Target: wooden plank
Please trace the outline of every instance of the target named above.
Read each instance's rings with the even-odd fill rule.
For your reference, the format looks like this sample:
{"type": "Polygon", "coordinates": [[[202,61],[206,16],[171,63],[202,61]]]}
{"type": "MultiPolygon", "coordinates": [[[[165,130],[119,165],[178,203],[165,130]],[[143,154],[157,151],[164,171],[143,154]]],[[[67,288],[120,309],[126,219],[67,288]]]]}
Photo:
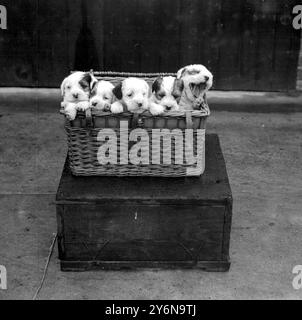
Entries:
{"type": "Polygon", "coordinates": [[[196,28],[196,16],[198,13],[195,9],[196,2],[194,1],[183,0],[180,4],[181,15],[179,15],[180,25],[180,67],[191,64],[197,62],[196,57],[197,54],[195,46],[195,42],[197,38],[198,31],[196,28]]]}
{"type": "Polygon", "coordinates": [[[220,9],[221,1],[202,1],[192,0],[194,1],[183,0],[181,4],[179,16],[180,24],[180,65],[182,66],[190,64],[199,63],[206,65],[209,68],[216,74],[217,70],[213,69],[214,65],[213,60],[218,57],[218,49],[219,43],[217,30],[219,17],[217,13],[220,9]]]}
{"type": "MultiPolygon", "coordinates": [[[[99,59],[98,52],[96,47],[95,36],[91,28],[90,24],[94,22],[94,19],[92,19],[91,12],[87,9],[90,8],[91,10],[90,3],[86,0],[81,0],[80,4],[81,18],[81,27],[78,33],[75,44],[75,52],[74,69],[86,71],[91,69],[98,70],[100,69],[99,59]]],[[[94,12],[93,16],[96,20],[96,12],[94,12]]]]}
{"type": "Polygon", "coordinates": [[[214,76],[213,87],[214,90],[219,87],[220,75],[220,55],[221,53],[220,48],[220,44],[224,36],[220,24],[220,15],[222,0],[214,0],[205,2],[206,6],[203,7],[201,12],[204,13],[204,19],[199,19],[205,21],[203,28],[202,28],[204,36],[199,38],[200,40],[199,48],[200,46],[200,51],[204,53],[204,57],[202,57],[201,63],[206,65],[208,69],[212,72],[214,76]]]}
{"type": "Polygon", "coordinates": [[[238,89],[245,90],[248,88],[255,88],[255,74],[256,70],[255,66],[257,37],[256,22],[255,16],[257,16],[256,9],[256,2],[252,0],[243,0],[241,10],[242,17],[240,25],[240,31],[241,29],[239,44],[240,58],[239,63],[239,67],[240,77],[242,81],[238,85],[238,89]]]}
{"type": "Polygon", "coordinates": [[[98,1],[89,1],[89,5],[87,5],[88,24],[88,28],[89,28],[93,36],[95,51],[96,61],[91,65],[87,67],[97,70],[105,70],[104,59],[105,42],[104,39],[105,28],[104,21],[104,17],[106,14],[104,6],[104,1],[96,0],[98,1]]]}
{"type": "Polygon", "coordinates": [[[151,0],[147,1],[143,0],[139,0],[138,3],[139,10],[138,15],[137,22],[139,25],[140,34],[139,39],[139,47],[140,51],[139,66],[138,70],[142,72],[149,72],[151,73],[160,71],[161,56],[160,53],[161,38],[160,19],[158,13],[160,9],[159,6],[159,2],[156,0],[151,0]]]}
{"type": "Polygon", "coordinates": [[[38,0],[17,0],[13,1],[5,0],[0,3],[7,8],[8,20],[8,29],[0,31],[0,40],[1,44],[0,51],[0,67],[1,73],[0,86],[36,86],[38,83],[38,74],[36,62],[38,53],[37,46],[37,37],[36,14],[38,6],[38,0]]]}
{"type": "Polygon", "coordinates": [[[159,10],[158,10],[160,30],[160,41],[158,49],[160,60],[159,72],[177,72],[180,66],[179,59],[179,36],[180,32],[179,17],[181,13],[180,10],[180,0],[172,1],[174,0],[170,0],[166,1],[159,1],[159,10]]]}
{"type": "Polygon", "coordinates": [[[294,78],[296,74],[298,57],[299,36],[300,33],[292,27],[292,9],[294,5],[298,4],[296,0],[279,0],[276,14],[275,33],[276,31],[274,50],[273,66],[272,70],[273,74],[273,79],[272,86],[273,90],[284,90],[295,89],[296,82],[295,82],[294,78]]]}
{"type": "Polygon", "coordinates": [[[110,177],[76,177],[71,175],[65,167],[58,190],[56,199],[62,203],[70,201],[82,201],[86,202],[95,201],[105,203],[112,200],[125,202],[138,201],[156,201],[156,203],[167,203],[165,202],[180,203],[188,202],[190,203],[204,201],[223,203],[231,196],[231,191],[229,185],[225,167],[225,164],[217,135],[214,134],[206,136],[205,154],[206,154],[206,167],[205,172],[201,177],[181,178],[124,177],[126,178],[110,177]],[[182,199],[179,198],[178,191],[182,189],[182,199]]]}
{"type": "Polygon", "coordinates": [[[138,27],[135,23],[137,19],[137,1],[128,1],[118,0],[114,2],[114,11],[112,7],[112,1],[106,0],[104,3],[104,13],[103,17],[104,21],[104,44],[105,48],[104,53],[104,66],[107,71],[122,71],[127,72],[136,71],[139,66],[139,62],[137,58],[137,52],[139,49],[140,43],[136,40],[139,34],[137,29],[138,27]]]}
{"type": "Polygon", "coordinates": [[[48,1],[39,1],[35,19],[36,25],[34,32],[37,36],[36,49],[35,47],[36,59],[35,63],[37,70],[37,80],[36,85],[42,87],[55,87],[59,85],[64,77],[70,72],[70,66],[68,60],[68,47],[69,45],[67,32],[68,18],[68,10],[66,1],[60,1],[50,0],[48,1]]]}
{"type": "Polygon", "coordinates": [[[220,67],[219,74],[219,87],[222,87],[227,90],[234,90],[238,84],[238,83],[242,83],[242,79],[240,79],[240,66],[239,62],[241,58],[239,48],[240,48],[239,43],[240,37],[238,37],[241,24],[242,17],[240,13],[241,8],[242,4],[240,0],[235,0],[231,2],[229,1],[222,1],[221,5],[220,18],[221,31],[223,36],[220,40],[219,67],[220,67]]]}
{"type": "Polygon", "coordinates": [[[82,23],[81,0],[64,0],[66,3],[66,17],[67,23],[66,27],[67,43],[66,42],[67,48],[67,54],[66,61],[68,68],[68,73],[73,70],[75,70],[79,67],[75,65],[76,49],[76,44],[82,24],[82,23]]]}
{"type": "Polygon", "coordinates": [[[272,90],[272,71],[273,63],[274,47],[274,43],[276,35],[276,31],[273,26],[274,26],[276,19],[276,13],[278,4],[277,1],[271,0],[266,0],[264,1],[260,0],[255,2],[255,18],[254,27],[256,31],[256,35],[254,63],[255,75],[255,82],[254,86],[256,90],[263,90],[264,87],[267,90],[272,90]],[[268,25],[272,27],[268,28],[268,25]]]}

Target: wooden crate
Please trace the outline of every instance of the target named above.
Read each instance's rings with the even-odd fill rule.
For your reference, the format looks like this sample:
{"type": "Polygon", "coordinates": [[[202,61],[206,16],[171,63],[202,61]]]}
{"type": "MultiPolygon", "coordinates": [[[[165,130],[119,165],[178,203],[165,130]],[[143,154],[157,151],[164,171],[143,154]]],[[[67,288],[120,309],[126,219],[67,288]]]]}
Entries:
{"type": "Polygon", "coordinates": [[[56,196],[57,204],[58,245],[62,271],[81,271],[95,269],[113,269],[146,267],[175,268],[199,268],[209,271],[227,271],[230,265],[229,256],[229,245],[232,210],[232,197],[227,175],[225,164],[217,135],[206,135],[206,171],[201,177],[179,178],[131,177],[75,177],[69,172],[67,160],[56,196]]]}

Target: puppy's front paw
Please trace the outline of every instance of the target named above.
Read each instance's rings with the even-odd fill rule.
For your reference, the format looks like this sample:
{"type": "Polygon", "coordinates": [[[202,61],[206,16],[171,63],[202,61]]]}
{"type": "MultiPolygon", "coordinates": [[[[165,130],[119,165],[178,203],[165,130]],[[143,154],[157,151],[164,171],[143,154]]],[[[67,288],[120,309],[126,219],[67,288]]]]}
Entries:
{"type": "Polygon", "coordinates": [[[151,102],[150,105],[150,109],[149,109],[151,114],[155,116],[162,114],[165,112],[165,108],[161,105],[157,104],[153,102],[151,102]]]}
{"type": "Polygon", "coordinates": [[[84,111],[88,109],[89,107],[89,101],[81,101],[77,103],[77,110],[82,111],[84,111]]]}
{"type": "Polygon", "coordinates": [[[111,105],[109,104],[105,104],[103,110],[105,112],[110,112],[111,110],[111,105]]]}
{"type": "Polygon", "coordinates": [[[111,110],[111,112],[116,114],[121,113],[123,112],[123,108],[122,104],[118,101],[117,101],[115,102],[111,105],[110,112],[111,110]]]}
{"type": "Polygon", "coordinates": [[[77,108],[75,104],[74,103],[70,103],[65,105],[64,113],[67,119],[71,121],[73,121],[76,117],[77,112],[77,108]]]}

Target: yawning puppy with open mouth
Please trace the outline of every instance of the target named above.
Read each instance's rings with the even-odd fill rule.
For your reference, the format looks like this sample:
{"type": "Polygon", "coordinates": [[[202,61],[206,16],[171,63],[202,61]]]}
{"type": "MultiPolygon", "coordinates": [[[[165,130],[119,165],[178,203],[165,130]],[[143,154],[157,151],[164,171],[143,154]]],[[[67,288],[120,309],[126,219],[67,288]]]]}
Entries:
{"type": "Polygon", "coordinates": [[[213,81],[213,76],[211,72],[203,65],[196,64],[187,66],[181,69],[177,73],[177,79],[183,79],[184,89],[179,104],[181,109],[188,110],[200,110],[207,107],[205,100],[205,93],[212,87],[213,81]]]}
{"type": "MultiPolygon", "coordinates": [[[[173,111],[177,111],[180,109],[178,104],[181,98],[182,92],[184,88],[184,84],[182,79],[177,79],[171,76],[166,77],[159,77],[153,82],[152,87],[152,94],[150,98],[150,101],[157,104],[161,106],[161,113],[166,112],[173,111]]],[[[150,108],[151,114],[153,109],[150,108]]]]}
{"type": "Polygon", "coordinates": [[[121,82],[113,88],[113,93],[118,100],[111,105],[111,113],[121,113],[127,111],[134,113],[141,113],[149,109],[149,105],[148,101],[149,93],[150,88],[146,81],[142,79],[131,77],[133,78],[127,78],[121,82]]]}
{"type": "Polygon", "coordinates": [[[63,102],[61,104],[61,112],[65,114],[67,119],[74,120],[76,116],[78,110],[83,111],[89,108],[89,102],[91,91],[97,82],[97,79],[91,74],[87,72],[75,72],[70,75],[64,79],[61,85],[61,93],[63,98],[63,102]]]}

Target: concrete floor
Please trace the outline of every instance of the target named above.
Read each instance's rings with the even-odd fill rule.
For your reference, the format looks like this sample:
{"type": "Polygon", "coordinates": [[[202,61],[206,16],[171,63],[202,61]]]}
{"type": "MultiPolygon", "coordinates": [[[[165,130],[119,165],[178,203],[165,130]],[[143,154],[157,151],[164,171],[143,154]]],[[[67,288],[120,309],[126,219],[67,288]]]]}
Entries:
{"type": "MultiPolygon", "coordinates": [[[[229,273],[208,273],[194,270],[162,271],[145,271],[64,273],[60,271],[56,248],[49,265],[48,273],[38,299],[302,299],[302,290],[294,290],[292,286],[293,275],[292,270],[294,266],[302,263],[302,172],[301,168],[302,150],[302,113],[284,114],[268,114],[213,112],[208,125],[208,130],[219,134],[225,156],[234,199],[233,221],[230,252],[232,264],[229,273]]],[[[40,283],[49,248],[56,230],[55,210],[54,201],[66,151],[65,134],[63,130],[63,117],[56,113],[39,113],[20,111],[10,113],[8,108],[0,107],[0,149],[1,153],[0,166],[1,183],[0,188],[0,265],[5,265],[8,273],[8,289],[4,291],[0,290],[0,299],[31,299],[40,283]]]]}

